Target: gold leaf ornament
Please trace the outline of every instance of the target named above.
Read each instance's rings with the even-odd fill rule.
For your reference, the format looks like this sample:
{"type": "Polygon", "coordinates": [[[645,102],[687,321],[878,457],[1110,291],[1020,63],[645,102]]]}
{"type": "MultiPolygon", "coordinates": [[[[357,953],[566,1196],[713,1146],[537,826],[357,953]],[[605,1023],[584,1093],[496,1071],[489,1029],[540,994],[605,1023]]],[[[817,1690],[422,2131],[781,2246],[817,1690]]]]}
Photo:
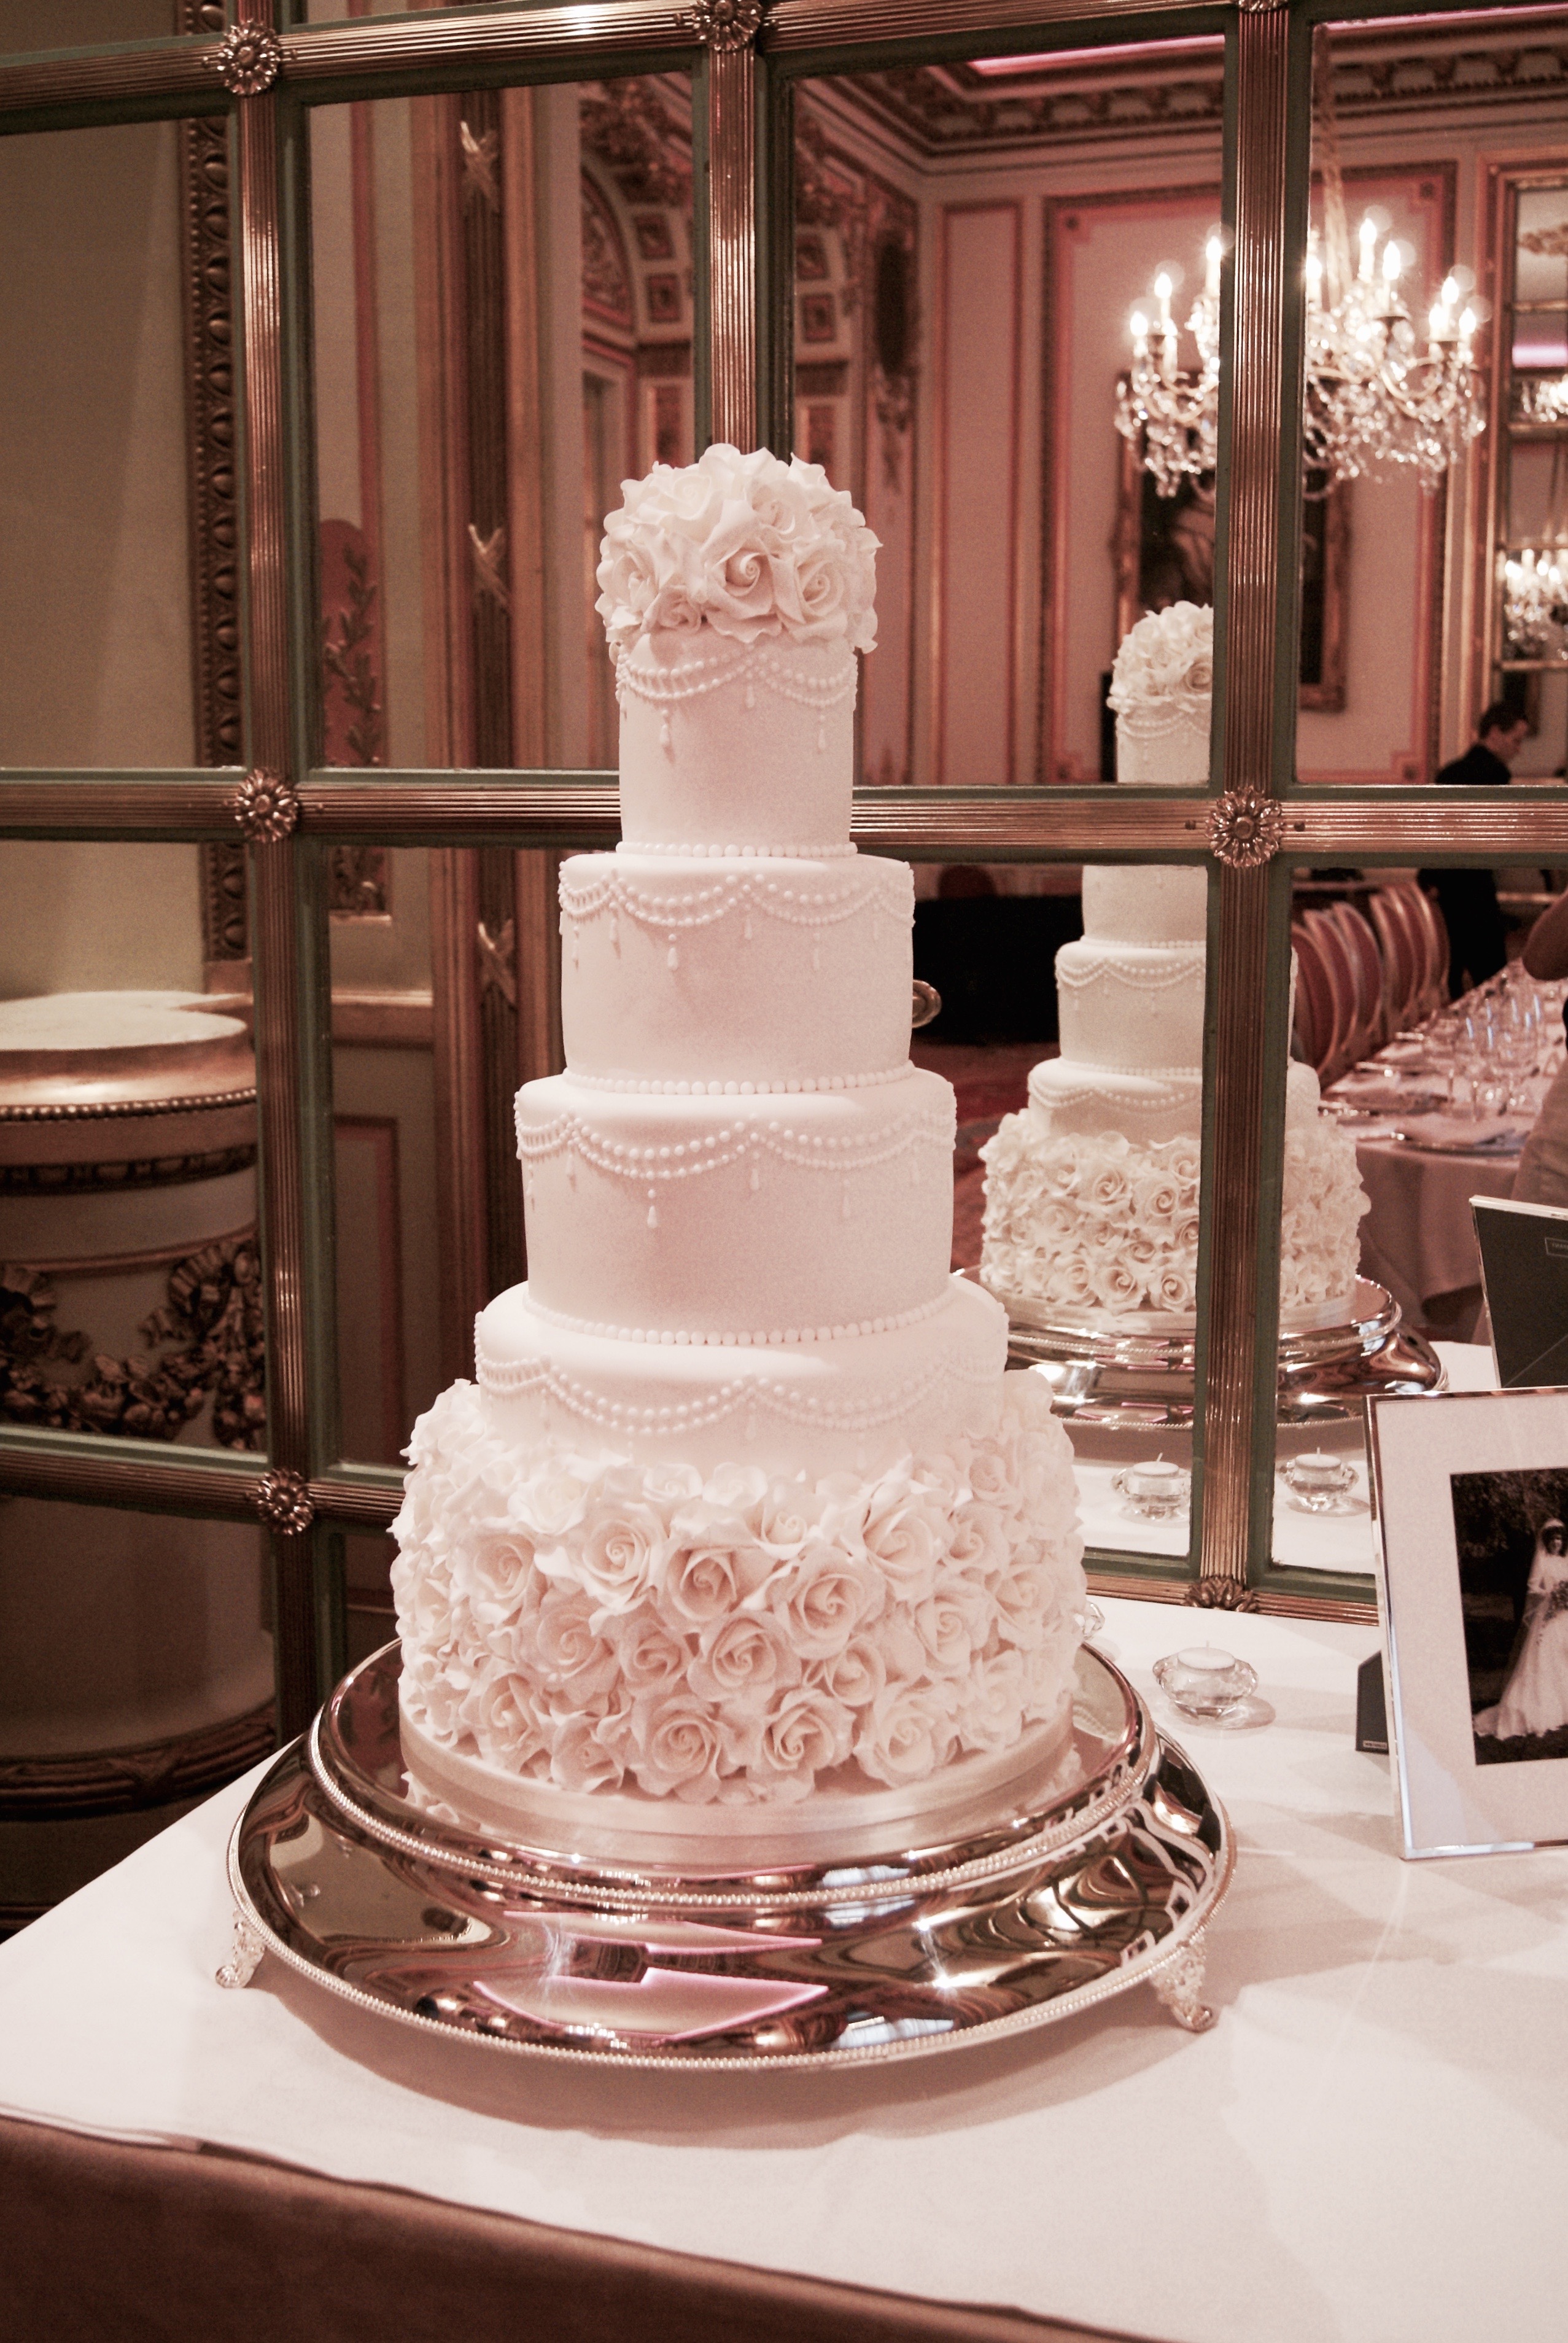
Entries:
{"type": "Polygon", "coordinates": [[[1252,790],[1223,793],[1215,803],[1208,818],[1208,835],[1211,850],[1226,867],[1250,869],[1267,863],[1280,850],[1284,833],[1284,813],[1279,800],[1252,790]]]}
{"type": "Polygon", "coordinates": [[[259,767],[249,771],[236,791],[233,805],[234,818],[247,840],[254,844],[276,843],[286,838],[297,829],[300,813],[299,799],[294,789],[281,775],[259,767]]]}
{"type": "Polygon", "coordinates": [[[248,97],[264,93],[277,78],[282,64],[282,49],[276,34],[266,25],[242,22],[232,26],[221,43],[216,59],[216,71],[226,88],[236,96],[248,97]]]}
{"type": "Polygon", "coordinates": [[[735,50],[748,45],[755,39],[763,19],[762,0],[695,0],[689,20],[699,41],[710,49],[723,51],[735,50]]]}
{"type": "Polygon", "coordinates": [[[256,1507],[264,1523],[276,1532],[299,1534],[308,1529],[315,1519],[315,1508],[302,1476],[287,1468],[273,1468],[264,1474],[256,1486],[256,1507]]]}

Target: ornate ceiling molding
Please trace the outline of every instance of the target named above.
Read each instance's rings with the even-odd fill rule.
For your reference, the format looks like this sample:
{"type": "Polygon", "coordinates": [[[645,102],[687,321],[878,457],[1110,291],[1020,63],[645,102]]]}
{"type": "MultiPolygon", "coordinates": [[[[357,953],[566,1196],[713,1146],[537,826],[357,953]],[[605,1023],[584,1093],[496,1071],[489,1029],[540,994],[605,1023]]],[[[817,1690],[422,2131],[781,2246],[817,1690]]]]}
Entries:
{"type": "MultiPolygon", "coordinates": [[[[1222,52],[1217,41],[1211,48],[1193,42],[1165,57],[1151,45],[1145,63],[1123,56],[1101,65],[1081,55],[1057,67],[1044,63],[1015,75],[959,63],[900,68],[841,79],[835,91],[920,159],[1041,146],[1093,144],[1220,129],[1223,112],[1222,52]]],[[[1526,44],[1508,29],[1466,27],[1463,35],[1437,33],[1401,42],[1384,31],[1338,38],[1333,63],[1335,109],[1342,126],[1432,112],[1539,107],[1568,96],[1568,40],[1553,30],[1526,44]]]]}

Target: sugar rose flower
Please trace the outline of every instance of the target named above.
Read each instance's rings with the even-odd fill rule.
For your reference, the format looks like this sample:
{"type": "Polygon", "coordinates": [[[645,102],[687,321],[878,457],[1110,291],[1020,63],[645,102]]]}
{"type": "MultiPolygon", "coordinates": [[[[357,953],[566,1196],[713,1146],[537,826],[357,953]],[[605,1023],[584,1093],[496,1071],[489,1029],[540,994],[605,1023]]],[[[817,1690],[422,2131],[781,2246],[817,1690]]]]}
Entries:
{"type": "Polygon", "coordinates": [[[688,1680],[693,1692],[718,1704],[768,1695],[775,1688],[799,1681],[801,1663],[777,1621],[768,1614],[743,1614],[710,1623],[700,1634],[698,1656],[691,1661],[688,1680]]]}
{"type": "Polygon", "coordinates": [[[900,1601],[911,1604],[925,1599],[934,1585],[937,1564],[942,1554],[945,1525],[935,1506],[928,1499],[893,1485],[879,1493],[869,1514],[864,1532],[866,1550],[884,1577],[890,1590],[900,1601]]]}
{"type": "Polygon", "coordinates": [[[470,1602],[477,1614],[482,1604],[503,1616],[522,1601],[535,1574],[532,1544],[515,1533],[501,1532],[477,1537],[467,1557],[467,1577],[470,1602]]]}
{"type": "Polygon", "coordinates": [[[956,1736],[953,1692],[950,1685],[890,1684],[863,1713],[853,1752],[865,1773],[893,1787],[924,1779],[947,1760],[956,1736]]]}
{"type": "Polygon", "coordinates": [[[789,1646],[804,1660],[830,1658],[843,1650],[856,1628],[879,1612],[886,1598],[886,1584],[865,1564],[849,1563],[835,1546],[809,1546],[793,1563],[781,1569],[768,1588],[770,1610],[789,1646]]]}
{"type": "Polygon", "coordinates": [[[583,1706],[611,1688],[619,1665],[614,1649],[595,1629],[593,1606],[587,1596],[578,1593],[553,1591],[541,1604],[534,1624],[533,1643],[540,1679],[548,1690],[569,1694],[583,1706]]]}
{"type": "Polygon", "coordinates": [[[862,1708],[876,1699],[887,1683],[887,1664],[879,1647],[869,1635],[853,1636],[839,1654],[809,1668],[808,1677],[832,1699],[850,1708],[862,1708]]]}
{"type": "Polygon", "coordinates": [[[607,1745],[597,1719],[579,1713],[552,1720],[549,1736],[549,1777],[566,1790],[580,1793],[614,1790],[620,1785],[625,1769],[607,1745]]]}
{"type": "Polygon", "coordinates": [[[1152,701],[1178,697],[1197,698],[1209,694],[1212,685],[1213,614],[1211,608],[1181,601],[1161,612],[1144,616],[1123,639],[1115,659],[1109,700],[1117,715],[1126,715],[1152,701]]]}
{"type": "Polygon", "coordinates": [[[970,1595],[968,1599],[957,1592],[933,1595],[916,1608],[914,1624],[929,1655],[933,1674],[954,1677],[967,1673],[976,1643],[983,1643],[989,1624],[984,1598],[970,1595]]]}
{"type": "Polygon", "coordinates": [[[996,1503],[973,1500],[958,1510],[952,1517],[947,1546],[947,1566],[944,1577],[952,1573],[982,1584],[997,1575],[1007,1564],[1008,1550],[1003,1513],[996,1503]]]}
{"type": "Polygon", "coordinates": [[[841,640],[862,651],[874,646],[874,558],[879,543],[846,494],[833,490],[820,468],[716,444],[690,467],[656,466],[642,481],[623,483],[623,506],[607,518],[598,576],[598,604],[612,652],[619,656],[648,634],[708,629],[745,645],[780,635],[802,644],[841,640]]]}
{"type": "Polygon", "coordinates": [[[1027,1687],[1023,1655],[1017,1648],[1008,1647],[976,1664],[963,1688],[960,1722],[961,1739],[966,1749],[976,1751],[1000,1751],[1012,1745],[1020,1734],[1027,1687]]]}
{"type": "Polygon", "coordinates": [[[690,1654],[684,1640],[672,1634],[655,1608],[644,1606],[606,1621],[604,1632],[618,1655],[624,1682],[635,1693],[681,1681],[690,1654]]]}
{"type": "Polygon", "coordinates": [[[777,1795],[785,1783],[793,1783],[802,1793],[809,1789],[816,1773],[829,1771],[842,1764],[849,1755],[853,1723],[849,1709],[818,1686],[804,1684],[781,1692],[762,1721],[756,1770],[770,1795],[777,1795]]]}
{"type": "Polygon", "coordinates": [[[658,1590],[659,1608],[674,1633],[702,1625],[739,1611],[742,1604],[764,1586],[775,1564],[761,1545],[746,1541],[743,1531],[735,1544],[705,1544],[675,1551],[667,1561],[658,1590]]]}
{"type": "Polygon", "coordinates": [[[627,1735],[629,1767],[641,1789],[655,1796],[673,1795],[689,1803],[710,1799],[717,1791],[723,1743],[719,1723],[709,1704],[687,1689],[646,1692],[633,1704],[627,1735]]]}
{"type": "Polygon", "coordinates": [[[539,1567],[553,1579],[576,1582],[591,1599],[600,1615],[633,1609],[661,1573],[670,1542],[661,1514],[629,1493],[638,1478],[630,1469],[606,1477],[577,1537],[569,1543],[538,1550],[539,1567]]]}

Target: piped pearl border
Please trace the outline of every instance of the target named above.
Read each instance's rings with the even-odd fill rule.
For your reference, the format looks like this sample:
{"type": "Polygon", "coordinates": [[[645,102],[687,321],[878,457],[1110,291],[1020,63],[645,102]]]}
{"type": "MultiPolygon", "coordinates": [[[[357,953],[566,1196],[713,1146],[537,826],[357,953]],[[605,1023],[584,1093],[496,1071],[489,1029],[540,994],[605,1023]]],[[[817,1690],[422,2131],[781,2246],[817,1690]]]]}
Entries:
{"type": "Polygon", "coordinates": [[[708,1081],[666,1080],[586,1073],[574,1066],[569,1071],[573,1082],[588,1088],[621,1093],[676,1096],[719,1096],[789,1095],[852,1091],[879,1086],[906,1079],[912,1070],[909,1061],[885,1071],[813,1077],[783,1078],[774,1081],[717,1079],[708,1081]]]}
{"type": "Polygon", "coordinates": [[[558,888],[563,938],[570,932],[575,952],[577,925],[608,915],[613,943],[619,916],[666,933],[708,929],[737,914],[744,916],[744,934],[750,938],[752,913],[797,928],[818,929],[842,924],[868,912],[872,915],[872,941],[877,941],[882,918],[906,928],[913,924],[913,898],[904,866],[869,862],[864,876],[846,885],[814,891],[759,872],[728,876],[666,895],[643,887],[610,866],[584,880],[574,880],[570,863],[563,869],[558,888]]]}
{"type": "Polygon", "coordinates": [[[758,844],[721,842],[671,842],[638,840],[623,837],[614,851],[620,853],[675,858],[825,860],[842,860],[858,856],[859,850],[854,844],[841,841],[825,843],[758,844]]]}
{"type": "Polygon", "coordinates": [[[502,1401],[539,1394],[599,1431],[658,1436],[709,1428],[739,1416],[747,1416],[746,1437],[752,1438],[760,1418],[827,1432],[861,1433],[878,1430],[921,1410],[940,1393],[999,1387],[1001,1379],[995,1355],[939,1359],[899,1383],[877,1383],[874,1398],[847,1394],[836,1402],[786,1383],[748,1378],[725,1383],[699,1399],[653,1405],[608,1400],[581,1379],[567,1375],[544,1358],[499,1362],[489,1356],[475,1339],[478,1385],[487,1395],[502,1401]]]}
{"type": "Polygon", "coordinates": [[[929,1147],[946,1156],[953,1143],[954,1118],[915,1111],[873,1131],[859,1134],[799,1132],[778,1121],[725,1126],[717,1132],[682,1141],[637,1143],[611,1140],[571,1111],[536,1127],[524,1123],[520,1093],[517,1111],[518,1153],[527,1169],[563,1153],[577,1156],[598,1172],[640,1182],[667,1182],[699,1176],[749,1161],[756,1171],[764,1156],[793,1168],[845,1174],[872,1169],[929,1147]]]}
{"type": "Polygon", "coordinates": [[[529,1312],[547,1322],[570,1332],[652,1347],[673,1346],[763,1348],[826,1342],[853,1336],[896,1332],[930,1319],[948,1304],[950,1295],[945,1290],[931,1301],[895,1314],[837,1326],[807,1327],[765,1332],[724,1332],[635,1328],[571,1316],[540,1302],[530,1292],[529,1312]]]}
{"type": "Polygon", "coordinates": [[[843,644],[832,647],[841,652],[826,670],[799,663],[761,639],[749,646],[730,646],[711,655],[683,658],[667,666],[648,667],[623,650],[616,664],[617,694],[622,703],[628,693],[661,708],[702,697],[739,681],[746,684],[746,705],[752,708],[756,685],[819,713],[856,696],[859,670],[853,655],[843,644]]]}
{"type": "Polygon", "coordinates": [[[1057,956],[1056,973],[1058,985],[1077,992],[1110,980],[1134,992],[1160,993],[1191,983],[1196,975],[1200,993],[1206,959],[1203,944],[1184,946],[1152,946],[1141,948],[1171,953],[1171,963],[1161,969],[1131,966],[1123,956],[1126,948],[1095,951],[1069,959],[1074,948],[1067,947],[1057,956]]]}

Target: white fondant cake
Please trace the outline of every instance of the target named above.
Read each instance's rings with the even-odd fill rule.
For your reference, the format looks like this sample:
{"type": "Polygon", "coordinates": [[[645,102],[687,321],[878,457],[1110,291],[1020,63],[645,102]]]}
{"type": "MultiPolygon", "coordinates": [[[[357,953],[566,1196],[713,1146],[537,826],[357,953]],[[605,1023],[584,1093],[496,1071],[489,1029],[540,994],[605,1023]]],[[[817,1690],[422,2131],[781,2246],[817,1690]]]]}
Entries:
{"type": "MultiPolygon", "coordinates": [[[[1084,936],[1057,954],[1060,1055],[1031,1070],[1027,1109],[1007,1118],[982,1151],[987,1166],[982,1275],[993,1291],[1049,1310],[1065,1324],[1191,1327],[1194,1307],[1199,1227],[1207,881],[1200,868],[1090,866],[1083,872],[1084,936]]],[[[1286,1324],[1338,1322],[1348,1316],[1357,1272],[1359,1219],[1367,1208],[1349,1137],[1318,1111],[1318,1081],[1310,1067],[1292,1064],[1287,1080],[1281,1303],[1286,1324]]],[[[1111,695],[1117,717],[1119,780],[1188,786],[1207,779],[1212,665],[1212,611],[1183,603],[1136,625],[1119,650],[1111,695]]]]}
{"type": "Polygon", "coordinates": [[[432,1797],[555,1843],[665,1853],[673,1845],[810,1849],[972,1807],[1061,1742],[1083,1590],[1070,1452],[1035,1377],[1005,1374],[1006,1315],[978,1286],[950,1278],[953,1091],[909,1062],[913,881],[906,865],[859,859],[849,843],[855,651],[870,649],[873,538],[819,468],[716,447],[682,473],[659,466],[608,522],[599,605],[618,664],[623,842],[615,853],[574,857],[560,874],[565,1074],[525,1085],[516,1102],[530,1276],[479,1316],[477,1383],[447,1391],[416,1429],[396,1567],[407,1765],[432,1797]],[[794,1835],[755,1818],[809,1796],[794,1835]]]}

